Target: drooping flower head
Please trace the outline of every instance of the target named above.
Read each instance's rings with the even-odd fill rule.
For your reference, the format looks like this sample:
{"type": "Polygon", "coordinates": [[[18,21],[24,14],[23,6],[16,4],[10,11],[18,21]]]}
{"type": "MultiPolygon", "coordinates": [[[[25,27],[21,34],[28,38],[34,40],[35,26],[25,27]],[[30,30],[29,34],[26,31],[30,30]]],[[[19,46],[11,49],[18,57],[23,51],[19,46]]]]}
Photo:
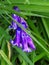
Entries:
{"type": "MultiPolygon", "coordinates": [[[[16,22],[18,22],[21,24],[22,24],[23,27],[27,29],[28,27],[27,23],[26,22],[23,18],[15,14],[12,14],[12,16],[16,21],[15,23],[13,20],[10,26],[8,27],[15,30],[15,36],[14,40],[12,40],[10,41],[12,45],[15,45],[22,48],[23,51],[28,52],[33,52],[31,51],[36,49],[36,48],[30,36],[17,25],[16,22]]],[[[17,11],[18,12],[20,12],[19,8],[16,6],[15,5],[13,9],[17,11]]]]}

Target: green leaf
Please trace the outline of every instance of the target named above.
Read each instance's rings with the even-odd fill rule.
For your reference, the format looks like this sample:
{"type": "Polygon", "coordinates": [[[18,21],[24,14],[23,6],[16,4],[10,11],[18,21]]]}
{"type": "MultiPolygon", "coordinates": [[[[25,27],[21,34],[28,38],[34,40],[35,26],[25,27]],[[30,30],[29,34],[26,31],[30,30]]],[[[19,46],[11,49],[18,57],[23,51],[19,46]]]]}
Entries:
{"type": "MultiPolygon", "coordinates": [[[[7,56],[7,49],[5,39],[2,40],[2,44],[1,48],[6,54],[7,56]]],[[[3,58],[1,56],[1,65],[4,65],[2,64],[6,65],[7,65],[7,64],[3,58]]]]}
{"type": "Polygon", "coordinates": [[[35,56],[34,61],[34,63],[41,59],[45,56],[45,52],[40,53],[39,55],[35,56]]]}
{"type": "Polygon", "coordinates": [[[47,18],[48,19],[42,18],[42,21],[47,34],[47,35],[49,39],[49,19],[47,18]]]}
{"type": "Polygon", "coordinates": [[[31,65],[33,65],[32,61],[28,58],[26,54],[19,48],[15,46],[12,47],[15,48],[16,51],[23,57],[25,61],[31,65]]]}
{"type": "Polygon", "coordinates": [[[6,61],[8,65],[12,65],[12,64],[9,60],[5,53],[4,54],[3,50],[0,50],[0,54],[5,61],[6,61]]]}

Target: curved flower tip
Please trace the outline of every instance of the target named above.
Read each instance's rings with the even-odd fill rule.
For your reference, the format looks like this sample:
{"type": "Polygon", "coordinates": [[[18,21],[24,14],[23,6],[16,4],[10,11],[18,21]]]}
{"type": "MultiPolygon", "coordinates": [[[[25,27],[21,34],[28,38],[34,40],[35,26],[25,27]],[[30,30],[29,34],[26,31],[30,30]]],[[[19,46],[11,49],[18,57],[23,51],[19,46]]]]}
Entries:
{"type": "Polygon", "coordinates": [[[13,40],[10,40],[10,42],[14,47],[16,44],[15,45],[13,40]]]}
{"type": "Polygon", "coordinates": [[[13,46],[17,46],[20,47],[17,42],[13,41],[15,40],[10,40],[10,42],[13,46]]]}
{"type": "Polygon", "coordinates": [[[13,30],[17,29],[17,27],[16,23],[12,21],[11,25],[8,27],[11,29],[15,29],[13,30]]]}
{"type": "Polygon", "coordinates": [[[24,52],[28,52],[28,53],[33,51],[29,48],[24,48],[23,50],[24,52]]]}
{"type": "Polygon", "coordinates": [[[16,6],[14,6],[13,9],[19,12],[20,12],[19,8],[16,6]]]}

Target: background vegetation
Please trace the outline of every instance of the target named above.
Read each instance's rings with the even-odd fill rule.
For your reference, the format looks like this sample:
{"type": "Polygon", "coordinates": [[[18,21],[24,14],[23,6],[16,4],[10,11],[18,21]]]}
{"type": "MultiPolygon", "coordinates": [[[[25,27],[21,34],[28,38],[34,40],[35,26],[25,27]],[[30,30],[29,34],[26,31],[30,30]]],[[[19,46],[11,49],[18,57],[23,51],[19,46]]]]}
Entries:
{"type": "Polygon", "coordinates": [[[0,65],[49,65],[49,0],[0,0],[0,65]],[[9,42],[13,35],[14,35],[14,31],[10,32],[12,31],[9,31],[8,27],[11,23],[11,20],[13,20],[11,16],[12,12],[14,15],[14,13],[24,18],[28,24],[28,28],[29,27],[27,30],[22,27],[22,25],[17,22],[15,23],[18,24],[25,32],[26,30],[26,34],[27,32],[32,38],[36,47],[36,50],[31,52],[32,53],[26,53],[24,52],[19,48],[15,46],[12,46],[9,42]],[[14,6],[18,6],[21,11],[20,13],[17,12],[12,9],[13,7],[14,6]]]}

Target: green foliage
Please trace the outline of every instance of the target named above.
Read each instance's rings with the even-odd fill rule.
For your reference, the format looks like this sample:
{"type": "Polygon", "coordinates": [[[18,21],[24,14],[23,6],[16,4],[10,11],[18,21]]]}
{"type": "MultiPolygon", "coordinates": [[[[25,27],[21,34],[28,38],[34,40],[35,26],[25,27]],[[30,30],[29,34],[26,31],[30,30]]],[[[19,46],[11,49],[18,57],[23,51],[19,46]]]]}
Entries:
{"type": "Polygon", "coordinates": [[[6,0],[2,1],[2,0],[0,2],[0,62],[1,60],[0,65],[38,65],[36,64],[41,65],[49,65],[49,0],[6,0]],[[22,28],[26,33],[30,35],[33,40],[36,47],[36,50],[31,52],[32,53],[26,53],[24,52],[19,48],[15,46],[12,46],[10,43],[10,39],[13,37],[10,36],[8,27],[11,23],[11,19],[12,20],[15,22],[16,22],[16,24],[22,28]],[[11,16],[11,14],[15,14],[14,13],[17,15],[18,15],[24,18],[26,21],[28,25],[28,29],[26,31],[25,27],[24,29],[22,25],[14,20],[11,16]],[[20,13],[17,12],[12,9],[13,7],[14,6],[18,6],[21,11],[20,13]]]}

